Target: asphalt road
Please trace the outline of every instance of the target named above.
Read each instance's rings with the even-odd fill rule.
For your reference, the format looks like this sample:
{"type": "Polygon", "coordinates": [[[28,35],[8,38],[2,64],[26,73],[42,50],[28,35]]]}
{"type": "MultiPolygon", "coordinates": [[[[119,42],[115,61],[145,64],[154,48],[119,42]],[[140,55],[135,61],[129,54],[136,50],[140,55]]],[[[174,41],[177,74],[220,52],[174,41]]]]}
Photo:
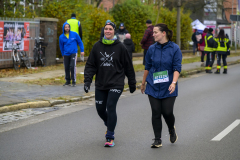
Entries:
{"type": "Polygon", "coordinates": [[[240,125],[236,125],[234,129],[217,141],[211,140],[223,131],[230,125],[240,119],[240,65],[229,66],[228,75],[204,74],[204,73],[195,75],[189,78],[180,79],[179,86],[179,95],[176,100],[175,105],[176,130],[179,137],[175,144],[170,144],[167,127],[164,121],[162,137],[163,143],[163,147],[158,149],[152,149],[150,146],[154,137],[151,122],[151,111],[148,99],[146,95],[142,95],[138,89],[134,94],[126,93],[120,99],[117,107],[118,119],[115,136],[115,140],[116,146],[112,148],[103,148],[105,140],[104,136],[106,128],[98,116],[94,106],[94,100],[79,103],[69,107],[27,119],[0,126],[0,160],[106,160],[110,159],[115,160],[197,160],[240,160],[240,125]]]}

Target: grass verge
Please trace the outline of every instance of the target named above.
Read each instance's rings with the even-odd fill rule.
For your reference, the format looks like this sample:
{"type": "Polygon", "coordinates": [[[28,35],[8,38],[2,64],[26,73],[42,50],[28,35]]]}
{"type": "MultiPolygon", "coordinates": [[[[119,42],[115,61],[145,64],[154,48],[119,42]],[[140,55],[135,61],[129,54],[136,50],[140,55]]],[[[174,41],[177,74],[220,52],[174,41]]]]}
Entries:
{"type": "MultiPolygon", "coordinates": [[[[36,67],[36,69],[31,69],[23,68],[23,67],[18,70],[17,70],[10,68],[4,69],[0,69],[0,78],[11,77],[22,75],[29,74],[31,74],[43,72],[57,70],[63,70],[64,67],[63,64],[56,64],[58,65],[54,65],[45,67],[36,67]]],[[[85,62],[78,62],[77,65],[77,67],[81,66],[85,66],[85,62]]],[[[35,68],[34,66],[33,68],[35,68]]]]}
{"type": "MultiPolygon", "coordinates": [[[[60,69],[63,69],[63,64],[59,64],[59,65],[44,67],[39,67],[39,69],[37,70],[29,69],[31,70],[24,69],[18,71],[11,69],[0,70],[0,78],[5,77],[10,77],[16,74],[21,74],[19,75],[26,74],[31,74],[40,72],[49,71],[60,69]]],[[[65,82],[65,77],[63,76],[61,77],[49,78],[45,79],[33,80],[29,81],[25,81],[25,83],[31,84],[46,85],[63,85],[65,82]]],[[[182,64],[184,64],[196,62],[200,62],[200,57],[195,57],[191,58],[183,59],[182,64]]],[[[145,66],[141,64],[135,64],[134,67],[135,72],[142,71],[145,69],[145,66]]],[[[82,74],[77,74],[77,84],[83,83],[84,79],[84,75],[82,74]]],[[[182,71],[180,75],[180,77],[187,77],[187,73],[186,71],[182,71]]],[[[232,54],[228,57],[240,56],[240,52],[236,52],[238,53],[230,53],[232,54]]],[[[76,64],[78,65],[76,66],[84,66],[85,64],[85,62],[81,62],[76,64]]],[[[134,57],[134,60],[142,60],[142,57],[134,57]]],[[[204,67],[200,69],[203,69],[204,71],[204,67]]],[[[206,55],[205,58],[206,60],[206,55]]],[[[95,81],[95,76],[94,79],[95,81]]],[[[197,69],[199,69],[198,67],[197,69]]],[[[195,68],[194,70],[196,70],[195,68]]]]}

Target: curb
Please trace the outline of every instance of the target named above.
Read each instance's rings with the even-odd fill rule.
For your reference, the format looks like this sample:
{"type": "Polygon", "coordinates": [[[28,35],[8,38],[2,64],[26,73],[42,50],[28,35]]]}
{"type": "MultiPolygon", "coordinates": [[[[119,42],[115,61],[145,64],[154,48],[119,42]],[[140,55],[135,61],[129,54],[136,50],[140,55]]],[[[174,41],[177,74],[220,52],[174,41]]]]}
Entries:
{"type": "Polygon", "coordinates": [[[43,101],[39,101],[31,102],[21,103],[14,105],[0,107],[0,113],[4,113],[18,110],[30,108],[36,108],[51,107],[58,104],[62,104],[72,102],[74,102],[86,100],[90,98],[95,97],[95,94],[91,94],[90,96],[85,96],[77,98],[73,98],[68,100],[55,100],[43,101]]]}
{"type": "MultiPolygon", "coordinates": [[[[74,98],[67,100],[57,100],[41,101],[29,102],[25,103],[21,103],[13,105],[0,107],[0,113],[10,112],[13,111],[30,108],[36,108],[51,107],[58,104],[62,104],[72,102],[82,101],[87,100],[91,98],[95,97],[95,94],[91,94],[90,96],[86,96],[75,98],[74,98]]],[[[186,71],[186,75],[191,75],[203,72],[205,71],[205,68],[203,67],[199,69],[195,69],[190,71],[186,71]]],[[[229,62],[228,61],[228,66],[240,63],[240,60],[237,61],[229,62]]],[[[141,84],[140,84],[135,87],[139,89],[141,88],[141,84]]],[[[126,88],[122,91],[129,91],[129,88],[126,88]]],[[[212,69],[216,69],[216,65],[212,67],[212,69]]],[[[140,82],[139,80],[138,84],[140,82]]]]}
{"type": "MultiPolygon", "coordinates": [[[[189,70],[191,71],[186,71],[186,75],[191,75],[203,72],[205,72],[205,68],[203,67],[199,69],[189,70]]],[[[236,61],[228,62],[227,66],[228,64],[228,66],[238,64],[240,63],[240,60],[238,60],[236,61]]],[[[215,65],[211,68],[214,69],[218,68],[217,67],[217,65],[215,65]]],[[[180,76],[181,78],[181,73],[180,76]]]]}

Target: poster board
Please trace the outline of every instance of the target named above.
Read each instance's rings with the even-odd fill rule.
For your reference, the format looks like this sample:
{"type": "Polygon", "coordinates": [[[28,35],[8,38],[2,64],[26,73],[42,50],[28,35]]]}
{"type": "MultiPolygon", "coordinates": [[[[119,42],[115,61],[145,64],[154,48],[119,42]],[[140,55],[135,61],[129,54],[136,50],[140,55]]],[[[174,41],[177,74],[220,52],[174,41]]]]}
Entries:
{"type": "Polygon", "coordinates": [[[19,46],[20,50],[28,51],[29,49],[29,40],[27,37],[31,36],[29,34],[29,22],[16,22],[0,21],[0,52],[7,52],[11,51],[14,46],[16,46],[17,43],[21,43],[20,44],[19,46]]]}

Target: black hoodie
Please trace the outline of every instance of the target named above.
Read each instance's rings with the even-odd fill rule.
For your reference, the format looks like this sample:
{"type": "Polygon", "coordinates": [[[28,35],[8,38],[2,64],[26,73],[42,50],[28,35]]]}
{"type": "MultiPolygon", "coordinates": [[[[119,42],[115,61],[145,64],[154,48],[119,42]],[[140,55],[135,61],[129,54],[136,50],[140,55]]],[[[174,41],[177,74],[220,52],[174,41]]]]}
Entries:
{"type": "Polygon", "coordinates": [[[123,43],[127,49],[131,59],[132,59],[132,53],[135,49],[134,43],[133,43],[132,39],[124,39],[124,42],[123,43]]]}
{"type": "Polygon", "coordinates": [[[84,83],[89,82],[87,83],[92,83],[93,76],[96,74],[95,84],[96,88],[97,89],[101,90],[116,89],[122,89],[124,88],[124,84],[125,74],[128,78],[128,82],[129,86],[134,86],[136,85],[135,74],[132,62],[129,55],[127,50],[123,44],[118,40],[114,40],[116,41],[114,43],[110,45],[106,45],[101,42],[103,41],[99,41],[95,43],[89,56],[87,62],[85,66],[84,75],[84,83]]]}

